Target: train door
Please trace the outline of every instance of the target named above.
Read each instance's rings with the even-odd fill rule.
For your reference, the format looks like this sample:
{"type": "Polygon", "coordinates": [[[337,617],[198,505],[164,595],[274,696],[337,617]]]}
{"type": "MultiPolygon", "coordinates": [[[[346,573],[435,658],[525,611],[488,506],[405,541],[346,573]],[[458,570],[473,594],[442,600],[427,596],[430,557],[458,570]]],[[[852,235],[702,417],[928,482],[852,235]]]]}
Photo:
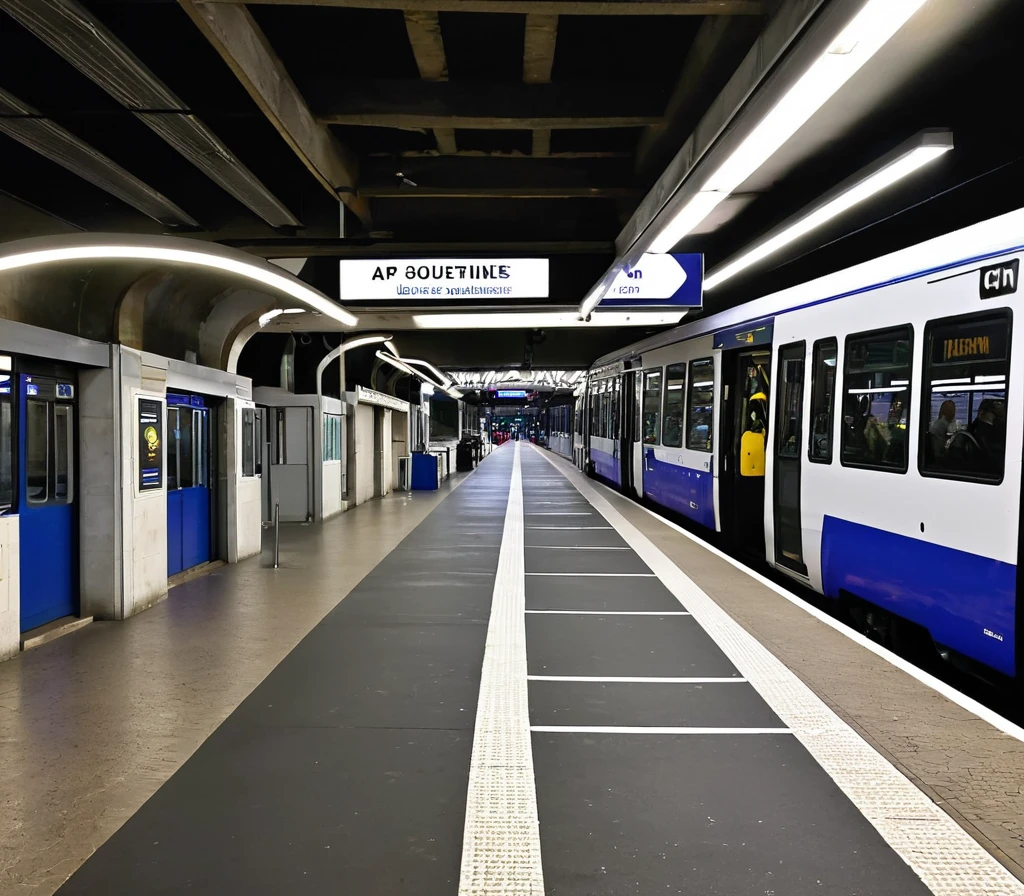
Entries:
{"type": "Polygon", "coordinates": [[[626,494],[635,494],[634,463],[634,446],[636,426],[636,389],[637,371],[625,371],[621,378],[619,433],[620,480],[622,489],[626,494]]]}
{"type": "Polygon", "coordinates": [[[62,617],[78,614],[77,544],[75,510],[75,377],[70,375],[46,376],[22,374],[18,375],[19,482],[21,630],[26,631],[62,617]]]}
{"type": "Polygon", "coordinates": [[[803,341],[786,345],[780,349],[776,413],[776,433],[774,441],[774,539],[776,563],[806,576],[807,570],[803,559],[802,544],[801,493],[802,420],[806,345],[803,341]]]}
{"type": "Polygon", "coordinates": [[[766,349],[722,351],[722,399],[721,422],[722,432],[719,488],[721,529],[725,536],[743,552],[757,558],[764,558],[765,451],[768,433],[771,351],[766,349]]]}
{"type": "Polygon", "coordinates": [[[201,397],[167,393],[167,509],[168,577],[211,561],[211,516],[213,509],[211,465],[210,411],[201,397]]]}

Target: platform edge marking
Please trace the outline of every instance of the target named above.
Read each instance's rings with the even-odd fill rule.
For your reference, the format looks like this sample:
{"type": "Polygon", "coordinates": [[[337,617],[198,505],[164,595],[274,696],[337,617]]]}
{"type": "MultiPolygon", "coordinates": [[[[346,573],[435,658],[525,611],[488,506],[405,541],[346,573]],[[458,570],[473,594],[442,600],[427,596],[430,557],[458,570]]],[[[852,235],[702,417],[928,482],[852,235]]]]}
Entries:
{"type": "Polygon", "coordinates": [[[529,716],[525,619],[525,566],[523,497],[520,446],[516,442],[508,500],[484,652],[470,768],[459,889],[459,896],[482,896],[499,893],[509,896],[544,896],[538,815],[529,716]]]}

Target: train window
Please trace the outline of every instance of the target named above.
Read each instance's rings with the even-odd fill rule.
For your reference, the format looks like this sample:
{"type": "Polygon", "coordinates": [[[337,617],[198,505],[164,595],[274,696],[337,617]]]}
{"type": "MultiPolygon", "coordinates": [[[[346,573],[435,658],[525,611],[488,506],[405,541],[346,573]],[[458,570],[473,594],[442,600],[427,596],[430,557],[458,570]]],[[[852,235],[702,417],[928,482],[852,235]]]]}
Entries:
{"type": "Polygon", "coordinates": [[[822,463],[832,463],[832,439],[837,356],[837,340],[832,338],[815,342],[813,348],[813,361],[811,395],[811,431],[808,452],[809,461],[822,463]]]}
{"type": "Polygon", "coordinates": [[[193,487],[195,484],[193,450],[193,434],[192,430],[193,418],[190,407],[178,408],[176,432],[174,434],[177,442],[178,470],[178,480],[177,487],[182,489],[193,487]]]}
{"type": "Polygon", "coordinates": [[[256,449],[255,426],[255,410],[251,408],[242,408],[241,440],[242,452],[242,477],[254,477],[256,473],[256,449]]]}
{"type": "Polygon", "coordinates": [[[782,381],[778,407],[778,437],[777,456],[781,458],[794,459],[798,458],[801,450],[801,419],[803,400],[805,353],[806,344],[801,342],[785,347],[780,360],[780,376],[782,381]],[[789,353],[800,356],[789,357],[789,353]]]}
{"type": "Polygon", "coordinates": [[[864,467],[897,472],[906,472],[908,463],[908,420],[911,389],[912,330],[908,327],[855,335],[847,338],[844,378],[844,401],[841,446],[841,461],[843,465],[864,467]]]}
{"type": "Polygon", "coordinates": [[[324,434],[323,457],[324,462],[341,461],[341,416],[333,414],[324,414],[324,434]]]}
{"type": "Polygon", "coordinates": [[[263,453],[265,446],[264,426],[265,416],[265,409],[259,409],[254,412],[255,419],[254,436],[254,465],[255,475],[262,476],[262,467],[263,453]]]}
{"type": "Polygon", "coordinates": [[[48,496],[49,464],[49,425],[48,402],[28,400],[26,410],[26,438],[25,442],[26,460],[26,499],[28,503],[41,504],[46,503],[48,496]]]}
{"type": "Polygon", "coordinates": [[[685,399],[684,389],[686,376],[686,363],[681,363],[667,366],[666,371],[666,382],[662,442],[665,447],[682,447],[683,422],[685,399]]]}
{"type": "Polygon", "coordinates": [[[708,452],[712,451],[713,428],[714,359],[708,358],[690,362],[688,402],[688,425],[686,445],[689,449],[708,452]]]}
{"type": "Polygon", "coordinates": [[[73,499],[73,427],[72,408],[68,405],[54,405],[54,469],[53,498],[60,503],[71,503],[73,499]]]}
{"type": "Polygon", "coordinates": [[[616,378],[610,382],[610,386],[609,399],[611,403],[611,427],[610,438],[617,440],[620,438],[620,409],[621,387],[621,381],[616,378]]]}
{"type": "Polygon", "coordinates": [[[208,419],[205,413],[199,410],[193,410],[193,424],[194,442],[193,449],[194,481],[197,486],[208,486],[208,419]]]}
{"type": "Polygon", "coordinates": [[[643,443],[648,444],[657,444],[659,436],[659,426],[662,386],[662,370],[658,368],[645,371],[644,376],[643,407],[643,443]]]}
{"type": "Polygon", "coordinates": [[[925,331],[924,396],[921,415],[921,444],[919,468],[924,475],[981,481],[996,484],[1003,479],[1005,458],[1007,391],[1010,357],[1010,311],[970,315],[930,323],[925,331]]]}
{"type": "Polygon", "coordinates": [[[0,375],[0,510],[7,510],[13,506],[14,498],[13,405],[12,400],[11,375],[0,375]]]}

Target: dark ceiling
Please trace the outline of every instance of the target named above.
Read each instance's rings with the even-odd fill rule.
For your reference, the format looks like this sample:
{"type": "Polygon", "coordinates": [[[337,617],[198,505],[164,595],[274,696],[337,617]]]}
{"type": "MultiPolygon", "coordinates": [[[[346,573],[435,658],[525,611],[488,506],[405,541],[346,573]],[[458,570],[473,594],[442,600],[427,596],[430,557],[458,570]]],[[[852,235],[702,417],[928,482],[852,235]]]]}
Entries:
{"type": "MultiPolygon", "coordinates": [[[[378,0],[268,0],[247,4],[190,0],[0,0],[0,90],[21,103],[0,109],[0,240],[80,230],[184,233],[275,257],[311,257],[302,278],[336,296],[338,255],[538,254],[551,256],[551,303],[574,306],[615,258],[614,239],[747,54],[781,0],[378,0]],[[29,118],[57,126],[156,193],[172,208],[156,220],[10,136],[29,118]],[[147,73],[158,108],[115,95],[123,64],[147,73]],[[264,204],[238,199],[196,165],[196,157],[216,158],[264,204]],[[160,134],[178,126],[207,135],[184,154],[160,134]],[[113,75],[105,90],[82,72],[89,65],[113,75]],[[74,55],[84,35],[104,46],[74,55]],[[338,198],[347,204],[341,240],[338,198]]],[[[924,127],[950,127],[957,148],[924,176],[847,217],[793,253],[709,295],[708,308],[723,307],[1021,205],[1023,120],[1011,101],[1022,81],[1017,46],[1024,29],[1024,3],[1008,0],[980,26],[972,27],[926,76],[899,85],[858,129],[856,141],[833,141],[764,191],[740,215],[687,247],[706,252],[708,269],[844,178],[924,127]]],[[[553,333],[544,346],[545,363],[580,363],[643,335],[636,331],[591,333],[553,333]]],[[[483,340],[497,364],[521,362],[524,332],[483,340]]],[[[463,336],[419,334],[418,351],[450,357],[463,336]]]]}

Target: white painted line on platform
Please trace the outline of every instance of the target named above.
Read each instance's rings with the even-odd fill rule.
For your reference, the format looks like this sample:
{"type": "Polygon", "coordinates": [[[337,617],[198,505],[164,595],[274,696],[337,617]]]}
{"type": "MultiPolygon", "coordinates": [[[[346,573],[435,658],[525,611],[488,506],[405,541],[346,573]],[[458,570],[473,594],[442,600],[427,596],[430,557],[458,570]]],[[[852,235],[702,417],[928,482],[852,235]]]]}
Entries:
{"type": "Polygon", "coordinates": [[[739,728],[644,726],[558,726],[538,725],[531,727],[531,731],[541,733],[617,734],[690,735],[777,735],[782,734],[789,735],[793,733],[789,728],[739,728]]]}
{"type": "Polygon", "coordinates": [[[547,545],[526,545],[526,548],[533,550],[540,549],[563,550],[580,550],[603,551],[630,551],[630,547],[614,546],[569,546],[547,545]]]}
{"type": "MultiPolygon", "coordinates": [[[[572,483],[611,524],[692,615],[830,777],[887,842],[937,896],[1024,896],[1024,884],[1007,870],[945,812],[846,723],[765,646],[747,632],[610,503],[595,486],[582,480],[572,483]]],[[[680,529],[683,534],[717,554],[697,538],[680,529]]],[[[556,468],[554,459],[545,458],[556,468]]]]}
{"type": "Polygon", "coordinates": [[[530,511],[526,513],[526,515],[535,516],[539,515],[552,516],[588,516],[595,515],[591,512],[575,512],[553,511],[530,511]]]}
{"type": "Polygon", "coordinates": [[[528,675],[528,681],[535,681],[598,683],[642,683],[665,684],[709,684],[732,683],[747,683],[746,679],[741,677],[718,678],[710,677],[620,677],[580,676],[558,676],[528,675]]]}
{"type": "Polygon", "coordinates": [[[526,576],[565,577],[608,577],[621,578],[626,577],[630,578],[637,577],[656,577],[655,573],[594,573],[586,572],[582,573],[572,572],[527,572],[526,576]]]}
{"type": "Polygon", "coordinates": [[[657,617],[670,616],[691,616],[690,612],[680,611],[605,611],[587,610],[553,609],[534,610],[526,609],[526,614],[573,615],[614,616],[653,616],[657,617]]]}
{"type": "Polygon", "coordinates": [[[470,767],[459,890],[460,896],[542,896],[544,888],[529,714],[526,653],[523,501],[520,450],[516,442],[506,513],[484,652],[470,767]]]}
{"type": "Polygon", "coordinates": [[[581,531],[586,530],[590,531],[599,530],[612,530],[613,526],[528,526],[525,528],[532,530],[568,530],[581,531]]]}

